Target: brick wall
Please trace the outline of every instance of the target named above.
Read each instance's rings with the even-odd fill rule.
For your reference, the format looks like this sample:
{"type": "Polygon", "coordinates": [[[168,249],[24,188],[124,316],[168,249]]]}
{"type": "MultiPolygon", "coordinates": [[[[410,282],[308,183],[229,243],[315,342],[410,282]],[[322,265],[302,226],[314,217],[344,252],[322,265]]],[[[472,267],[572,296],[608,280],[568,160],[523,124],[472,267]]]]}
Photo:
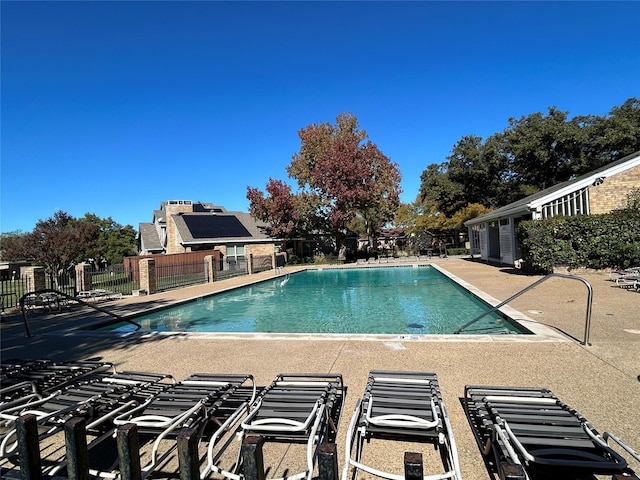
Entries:
{"type": "Polygon", "coordinates": [[[597,186],[591,186],[589,189],[589,202],[591,214],[597,214],[608,213],[615,209],[625,208],[627,200],[627,195],[633,188],[640,188],[640,166],[636,166],[623,172],[605,178],[603,183],[597,186]]]}
{"type": "Polygon", "coordinates": [[[167,233],[167,253],[169,254],[189,252],[190,251],[181,245],[176,226],[172,216],[179,213],[191,213],[193,210],[193,204],[168,204],[165,206],[167,233]]]}
{"type": "Polygon", "coordinates": [[[275,247],[273,243],[266,244],[247,244],[245,254],[248,257],[249,254],[253,254],[255,256],[263,256],[272,255],[275,251],[275,247]]]}

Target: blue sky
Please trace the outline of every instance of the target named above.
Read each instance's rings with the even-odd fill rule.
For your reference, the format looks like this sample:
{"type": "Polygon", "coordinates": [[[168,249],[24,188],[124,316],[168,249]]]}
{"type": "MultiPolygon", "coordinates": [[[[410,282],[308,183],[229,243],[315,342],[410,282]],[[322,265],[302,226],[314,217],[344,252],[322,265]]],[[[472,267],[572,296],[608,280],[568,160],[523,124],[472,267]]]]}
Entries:
{"type": "Polygon", "coordinates": [[[485,137],[505,129],[510,117],[517,118],[555,106],[574,115],[604,115],[628,98],[640,96],[640,43],[637,36],[640,2],[231,2],[113,1],[59,2],[1,1],[1,157],[0,232],[31,231],[39,219],[49,218],[59,209],[79,218],[88,212],[137,228],[140,222],[148,222],[162,200],[185,199],[214,202],[233,210],[247,211],[246,187],[263,189],[269,177],[287,180],[286,167],[300,147],[297,131],[311,123],[333,122],[340,112],[352,112],[380,150],[400,165],[404,202],[414,201],[420,184],[420,174],[430,164],[445,161],[455,143],[466,134],[485,137]]]}

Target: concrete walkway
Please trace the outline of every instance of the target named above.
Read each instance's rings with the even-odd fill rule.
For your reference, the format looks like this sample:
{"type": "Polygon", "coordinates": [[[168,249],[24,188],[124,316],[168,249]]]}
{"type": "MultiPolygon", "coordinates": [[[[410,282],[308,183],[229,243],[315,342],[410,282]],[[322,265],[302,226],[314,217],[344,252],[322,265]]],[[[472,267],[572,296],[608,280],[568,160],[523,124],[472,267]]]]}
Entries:
{"type": "MultiPolygon", "coordinates": [[[[584,339],[586,288],[582,283],[563,278],[553,278],[512,302],[510,306],[523,314],[523,323],[530,328],[535,322],[550,325],[568,334],[554,335],[543,341],[509,336],[484,337],[480,341],[462,336],[447,338],[422,337],[416,340],[338,336],[283,336],[247,335],[226,336],[187,334],[165,335],[155,334],[120,336],[74,332],[66,329],[95,320],[102,315],[84,308],[51,315],[31,315],[29,325],[33,336],[26,338],[21,316],[14,314],[4,318],[1,325],[2,358],[22,357],[26,358],[83,359],[96,357],[116,363],[120,370],[147,370],[171,373],[179,380],[194,372],[247,372],[253,374],[260,385],[267,385],[278,372],[341,372],[349,389],[338,439],[340,464],[344,457],[344,437],[356,400],[363,392],[368,372],[373,369],[433,371],[437,373],[456,437],[463,477],[470,480],[490,479],[460,403],[465,384],[480,384],[549,387],[564,401],[582,413],[600,431],[612,431],[640,452],[640,293],[617,288],[604,273],[579,273],[593,286],[593,306],[589,347],[577,341],[584,339]]],[[[432,259],[434,264],[498,300],[504,300],[541,277],[521,274],[511,268],[491,266],[472,259],[432,259]]],[[[143,297],[130,297],[102,305],[122,314],[149,309],[240,285],[248,280],[240,278],[143,297]]],[[[371,450],[381,461],[402,472],[403,445],[384,448],[372,443],[371,450]]],[[[276,465],[268,476],[278,476],[292,460],[285,452],[277,454],[276,465]]],[[[264,272],[251,278],[257,280],[273,277],[272,272],[264,272]]],[[[425,474],[434,472],[427,465],[425,474]]]]}

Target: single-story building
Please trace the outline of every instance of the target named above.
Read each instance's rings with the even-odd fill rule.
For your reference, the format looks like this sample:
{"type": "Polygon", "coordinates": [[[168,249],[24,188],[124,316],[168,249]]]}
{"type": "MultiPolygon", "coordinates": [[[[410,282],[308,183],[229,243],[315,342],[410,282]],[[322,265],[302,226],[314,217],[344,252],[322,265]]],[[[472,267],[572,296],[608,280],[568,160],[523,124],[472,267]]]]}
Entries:
{"type": "Polygon", "coordinates": [[[519,246],[516,241],[515,234],[518,224],[523,221],[547,218],[561,215],[570,216],[608,213],[626,206],[627,195],[634,189],[640,188],[640,150],[575,179],[558,184],[493,211],[487,214],[467,221],[465,225],[468,229],[472,254],[479,254],[481,259],[513,265],[521,258],[519,246]]]}
{"type": "Polygon", "coordinates": [[[172,200],[161,202],[160,209],[154,211],[152,223],[139,223],[141,255],[186,253],[204,250],[219,250],[227,260],[241,260],[250,255],[272,255],[280,241],[269,236],[269,226],[253,219],[247,212],[230,212],[221,206],[215,206],[210,203],[194,202],[190,200],[172,200]]]}

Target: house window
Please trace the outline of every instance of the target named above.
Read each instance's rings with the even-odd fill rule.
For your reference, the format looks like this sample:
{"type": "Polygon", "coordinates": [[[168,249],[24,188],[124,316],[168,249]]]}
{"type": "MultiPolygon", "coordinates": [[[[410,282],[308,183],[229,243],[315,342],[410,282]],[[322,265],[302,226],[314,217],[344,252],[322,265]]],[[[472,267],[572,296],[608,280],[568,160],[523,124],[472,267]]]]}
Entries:
{"type": "Polygon", "coordinates": [[[559,198],[542,206],[542,217],[547,218],[561,215],[570,216],[589,214],[588,186],[582,189],[559,198]]]}
{"type": "Polygon", "coordinates": [[[240,260],[244,259],[245,253],[245,245],[226,245],[226,251],[227,261],[232,260],[240,260]]]}

